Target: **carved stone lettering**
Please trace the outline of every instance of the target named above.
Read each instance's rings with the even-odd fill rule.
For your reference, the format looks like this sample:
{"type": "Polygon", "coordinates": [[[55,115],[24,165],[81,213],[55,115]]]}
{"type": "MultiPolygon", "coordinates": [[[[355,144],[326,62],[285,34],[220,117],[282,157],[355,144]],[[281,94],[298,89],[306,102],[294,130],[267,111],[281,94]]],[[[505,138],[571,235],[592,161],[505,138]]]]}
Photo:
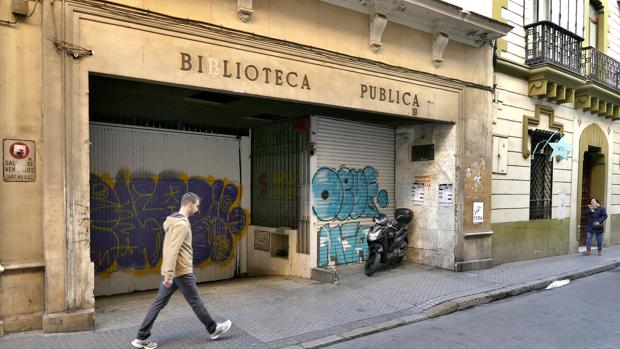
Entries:
{"type": "Polygon", "coordinates": [[[274,69],[270,67],[260,67],[253,64],[249,64],[239,61],[231,61],[227,59],[219,59],[215,57],[209,57],[202,55],[193,56],[190,53],[180,52],[181,63],[180,70],[200,74],[207,74],[217,76],[224,78],[233,78],[253,82],[258,81],[262,81],[266,84],[274,84],[278,86],[287,86],[291,88],[295,88],[311,90],[310,81],[307,74],[291,71],[287,71],[279,69],[274,69]]]}
{"type": "Polygon", "coordinates": [[[404,92],[396,89],[375,86],[367,84],[360,84],[360,98],[365,99],[375,100],[392,104],[402,104],[413,107],[412,112],[414,109],[417,114],[417,108],[419,108],[418,95],[414,93],[407,91],[404,92]]]}

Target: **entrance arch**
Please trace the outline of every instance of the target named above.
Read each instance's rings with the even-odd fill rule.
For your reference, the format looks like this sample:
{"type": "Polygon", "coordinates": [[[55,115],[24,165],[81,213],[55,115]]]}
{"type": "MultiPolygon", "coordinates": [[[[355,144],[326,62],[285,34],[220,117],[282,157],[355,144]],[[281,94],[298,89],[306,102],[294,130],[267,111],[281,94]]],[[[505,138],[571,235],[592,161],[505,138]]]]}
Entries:
{"type": "Polygon", "coordinates": [[[596,197],[600,201],[603,206],[607,205],[606,199],[607,191],[607,172],[609,157],[608,140],[603,130],[596,124],[592,124],[585,128],[580,137],[579,144],[579,178],[578,182],[577,220],[580,228],[577,231],[577,240],[580,246],[585,245],[585,238],[587,223],[586,217],[582,215],[592,197],[596,197]]]}

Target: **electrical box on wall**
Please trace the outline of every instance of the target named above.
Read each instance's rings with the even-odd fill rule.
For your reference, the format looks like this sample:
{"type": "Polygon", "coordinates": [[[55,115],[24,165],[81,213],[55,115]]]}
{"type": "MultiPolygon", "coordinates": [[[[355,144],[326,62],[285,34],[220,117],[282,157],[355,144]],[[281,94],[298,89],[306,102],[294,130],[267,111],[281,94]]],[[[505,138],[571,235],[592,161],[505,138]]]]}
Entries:
{"type": "Polygon", "coordinates": [[[12,0],[12,12],[14,15],[18,15],[27,16],[29,13],[28,0],[12,0]]]}
{"type": "Polygon", "coordinates": [[[507,174],[508,150],[508,138],[500,136],[493,136],[493,153],[492,172],[499,174],[507,174]]]}

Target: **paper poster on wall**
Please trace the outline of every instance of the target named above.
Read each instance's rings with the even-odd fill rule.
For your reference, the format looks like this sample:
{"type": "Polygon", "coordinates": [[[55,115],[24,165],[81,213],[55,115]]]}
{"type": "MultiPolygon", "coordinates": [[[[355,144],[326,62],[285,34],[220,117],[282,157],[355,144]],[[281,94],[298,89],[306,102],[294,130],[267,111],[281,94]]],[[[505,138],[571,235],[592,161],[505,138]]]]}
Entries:
{"type": "Polygon", "coordinates": [[[270,251],[271,238],[270,237],[271,233],[267,231],[263,231],[255,230],[254,233],[254,249],[258,250],[269,251],[270,251]]]}
{"type": "Polygon", "coordinates": [[[562,219],[566,218],[565,206],[566,204],[566,193],[562,192],[561,191],[558,195],[558,206],[557,217],[558,219],[562,219]]]}
{"type": "Polygon", "coordinates": [[[484,211],[483,202],[473,202],[473,222],[474,224],[478,224],[483,223],[484,219],[483,214],[484,211]]]}
{"type": "Polygon", "coordinates": [[[411,195],[411,199],[414,203],[415,205],[419,205],[423,204],[425,195],[425,187],[423,183],[415,182],[412,184],[411,195]]]}
{"type": "Polygon", "coordinates": [[[415,205],[422,205],[425,199],[426,193],[430,188],[430,176],[427,175],[423,176],[415,176],[413,185],[412,183],[411,199],[415,205]]]}
{"type": "Polygon", "coordinates": [[[449,206],[453,204],[453,185],[451,184],[439,184],[438,202],[439,206],[449,206]]]}
{"type": "Polygon", "coordinates": [[[423,184],[425,186],[430,187],[430,185],[431,179],[429,175],[424,175],[426,176],[415,176],[414,178],[414,182],[423,184]]]}

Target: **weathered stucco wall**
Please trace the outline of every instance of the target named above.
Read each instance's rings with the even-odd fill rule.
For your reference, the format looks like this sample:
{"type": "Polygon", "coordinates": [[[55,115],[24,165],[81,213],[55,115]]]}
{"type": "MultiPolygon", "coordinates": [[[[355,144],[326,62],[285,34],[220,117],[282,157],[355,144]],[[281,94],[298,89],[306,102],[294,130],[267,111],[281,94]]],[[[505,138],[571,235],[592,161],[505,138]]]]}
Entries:
{"type": "Polygon", "coordinates": [[[620,244],[620,215],[618,214],[610,214],[608,211],[609,218],[608,218],[611,222],[611,227],[610,231],[606,232],[609,237],[609,244],[612,245],[616,245],[620,244]]]}
{"type": "Polygon", "coordinates": [[[456,233],[455,204],[447,205],[439,205],[439,184],[451,184],[454,191],[456,173],[455,168],[456,125],[450,124],[428,123],[417,126],[398,128],[396,132],[396,208],[406,207],[414,211],[414,219],[410,225],[409,238],[410,244],[407,258],[414,262],[452,270],[454,266],[454,253],[456,233]],[[424,161],[412,161],[412,146],[434,144],[434,160],[424,161]],[[424,200],[412,201],[412,184],[417,181],[424,184],[424,200]]]}
{"type": "Polygon", "coordinates": [[[296,276],[311,278],[312,265],[310,255],[297,253],[297,244],[298,230],[282,229],[266,227],[250,226],[248,230],[248,275],[252,276],[267,275],[296,276]],[[270,232],[270,238],[269,251],[262,250],[260,244],[255,244],[255,231],[270,232]],[[279,255],[278,250],[288,248],[288,256],[279,255]]]}
{"type": "MultiPolygon", "coordinates": [[[[12,182],[0,181],[0,196],[3,202],[0,206],[0,263],[7,269],[0,277],[0,333],[4,324],[4,331],[10,332],[41,328],[41,316],[44,306],[42,213],[41,200],[42,182],[40,172],[43,167],[44,156],[43,152],[44,146],[41,142],[41,47],[40,12],[36,11],[33,15],[27,19],[21,18],[14,25],[0,25],[0,139],[17,139],[34,141],[36,145],[36,167],[37,173],[35,182],[12,182]]],[[[10,20],[15,18],[11,13],[11,1],[2,1],[0,5],[0,18],[10,20]]]]}
{"type": "MultiPolygon", "coordinates": [[[[463,101],[463,115],[458,130],[459,145],[456,147],[464,153],[457,163],[458,187],[462,188],[462,197],[459,202],[463,206],[458,206],[462,226],[457,227],[457,239],[455,268],[462,271],[491,267],[492,263],[491,240],[491,193],[492,147],[492,92],[469,88],[464,90],[463,101]]],[[[491,76],[491,65],[488,61],[486,74],[488,80],[491,76]]]]}
{"type": "Polygon", "coordinates": [[[523,260],[533,259],[566,254],[569,253],[569,242],[567,238],[570,227],[570,219],[554,219],[550,220],[541,220],[492,224],[493,234],[492,240],[493,244],[493,261],[495,265],[523,260]]]}

